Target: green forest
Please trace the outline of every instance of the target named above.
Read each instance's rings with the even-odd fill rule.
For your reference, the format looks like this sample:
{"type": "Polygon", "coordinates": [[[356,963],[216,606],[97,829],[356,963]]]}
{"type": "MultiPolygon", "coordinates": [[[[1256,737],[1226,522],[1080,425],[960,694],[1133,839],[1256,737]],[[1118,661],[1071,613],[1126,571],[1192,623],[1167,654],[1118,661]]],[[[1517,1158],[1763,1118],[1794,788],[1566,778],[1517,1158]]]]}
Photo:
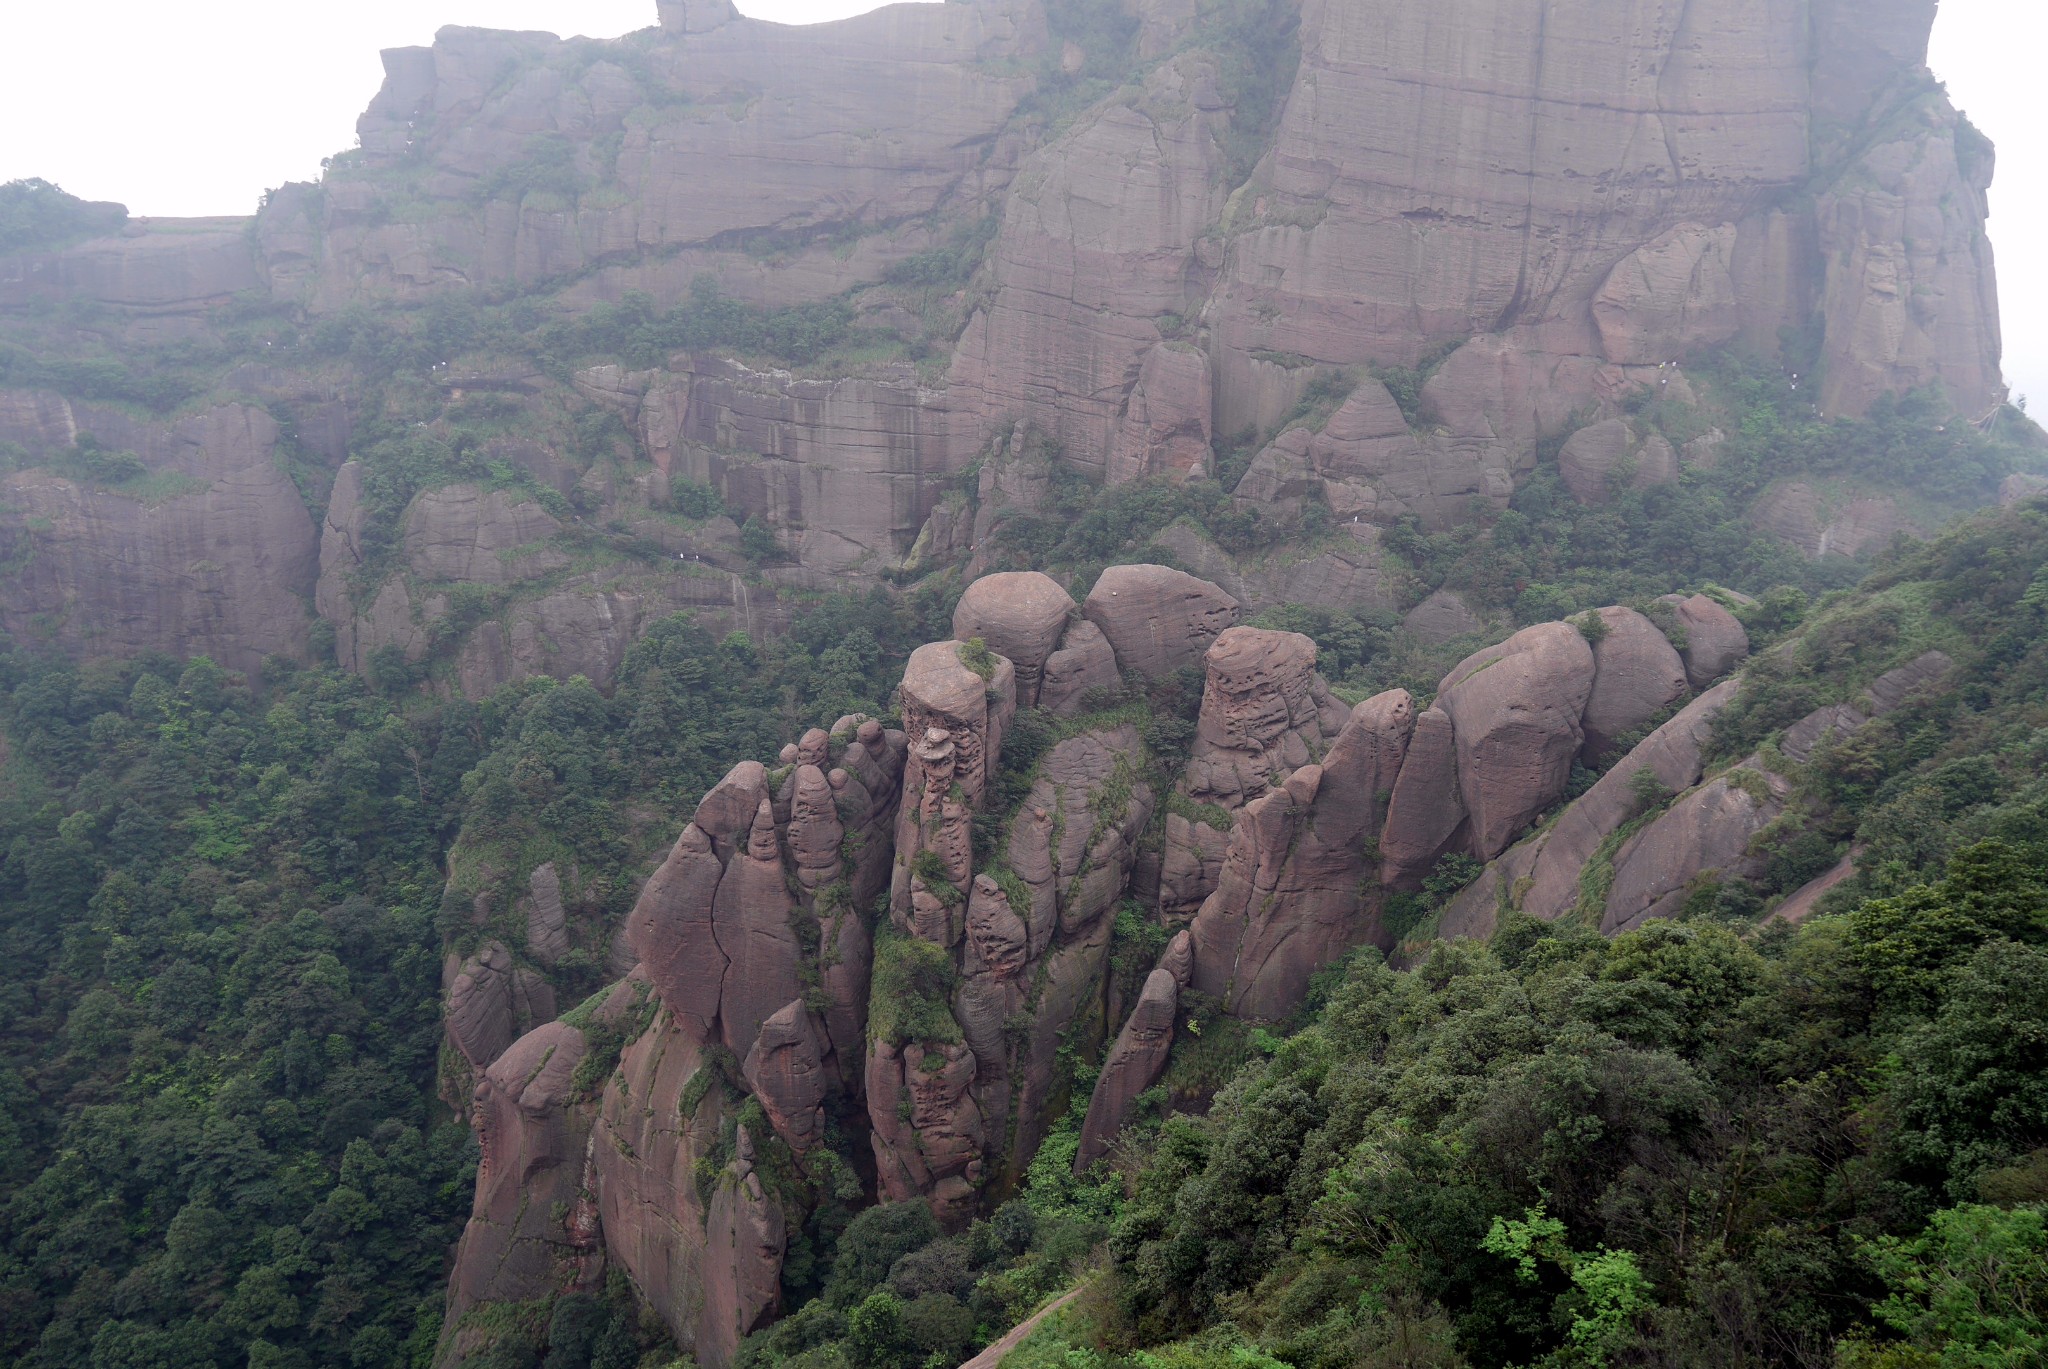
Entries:
{"type": "Polygon", "coordinates": [[[147,658],[77,667],[21,651],[0,655],[0,964],[0,1362],[25,1366],[376,1365],[432,1362],[448,1253],[469,1207],[476,1151],[468,1129],[436,1098],[447,854],[459,835],[469,847],[516,846],[541,834],[559,850],[624,877],[635,855],[621,808],[650,808],[668,826],[740,755],[771,754],[792,731],[859,707],[878,712],[910,647],[937,632],[905,598],[823,600],[776,644],[713,638],[683,616],[658,625],[633,651],[610,698],[581,681],[526,680],[477,703],[382,695],[352,674],[279,662],[258,681],[233,679],[212,663],[147,658]]]}
{"type": "MultiPolygon", "coordinates": [[[[1957,659],[1957,684],[1814,756],[1779,838],[1792,863],[1771,888],[1704,888],[1681,919],[1607,941],[1583,927],[1510,918],[1489,943],[1440,945],[1399,969],[1370,952],[1337,969],[1291,1030],[1246,1032],[1204,1005],[1139,1131],[1088,1177],[1069,1176],[1079,1117],[1054,1130],[1019,1197],[951,1236],[918,1204],[869,1208],[852,1221],[811,1296],[746,1347],[748,1365],[926,1369],[955,1362],[1068,1285],[1083,1290],[1012,1362],[1033,1366],[1784,1364],[2018,1366],[2040,1362],[2048,1278],[2048,779],[2048,509],[2022,504],[1886,557],[1857,588],[1751,611],[1762,655],[1715,745],[1729,757],[1930,645],[1957,659]],[[1756,925],[1760,905],[1854,843],[1880,854],[1804,926],[1756,925]]],[[[940,630],[943,608],[883,594],[822,602],[780,643],[714,638],[678,617],[636,647],[612,695],[537,678],[475,703],[380,693],[354,676],[286,665],[246,683],[199,659],[68,665],[21,652],[6,655],[0,1017],[0,1300],[7,1362],[29,1365],[362,1365],[430,1362],[448,1249],[467,1210],[475,1147],[435,1094],[448,850],[545,840],[595,866],[630,866],[630,804],[684,810],[734,756],[767,754],[795,728],[858,708],[882,713],[902,653],[940,630]]],[[[611,1304],[567,1299],[533,1364],[631,1363],[673,1354],[611,1304]]]]}

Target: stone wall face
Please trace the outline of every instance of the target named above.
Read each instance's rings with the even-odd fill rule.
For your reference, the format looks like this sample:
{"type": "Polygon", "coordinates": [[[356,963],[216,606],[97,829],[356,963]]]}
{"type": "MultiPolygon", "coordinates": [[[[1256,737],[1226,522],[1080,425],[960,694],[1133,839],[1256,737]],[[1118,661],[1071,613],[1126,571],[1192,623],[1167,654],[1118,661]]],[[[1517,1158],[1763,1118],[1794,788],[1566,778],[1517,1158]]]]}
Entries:
{"type": "MultiPolygon", "coordinates": [[[[447,687],[477,694],[523,674],[585,674],[604,685],[643,626],[680,607],[746,632],[775,631],[794,592],[971,559],[985,529],[948,496],[968,464],[1021,431],[1057,444],[1059,462],[1109,482],[1212,474],[1218,440],[1259,439],[1238,497],[1283,512],[1319,497],[1341,523],[1446,527],[1504,507],[1544,441],[1601,418],[1688,353],[1737,341],[1769,351],[1787,327],[1820,337],[1820,410],[1855,417],[1883,397],[1933,382],[1973,418],[2003,400],[1993,258],[1984,232],[1993,155],[1925,73],[1928,0],[1630,0],[1617,9],[1526,0],[1304,0],[1270,120],[1242,100],[1201,23],[1147,9],[1130,82],[1049,124],[1037,72],[1074,59],[1035,0],[978,0],[799,28],[749,21],[719,3],[668,5],[673,23],[610,42],[451,27],[430,47],[386,53],[386,82],[320,186],[285,186],[250,220],[136,222],[116,236],[0,264],[0,326],[66,299],[103,309],[134,340],[215,339],[230,304],[264,297],[313,321],[343,310],[537,291],[568,317],[635,296],[669,308],[708,285],[760,308],[849,300],[865,336],[906,340],[894,361],[841,356],[800,377],[707,350],[590,369],[566,393],[537,374],[476,377],[528,410],[589,403],[621,414],[650,470],[621,480],[584,462],[546,474],[590,522],[660,546],[688,572],[629,564],[572,573],[540,509],[428,489],[408,514],[403,571],[364,572],[339,482],[312,573],[305,529],[254,430],[198,465],[151,459],[211,486],[153,505],[16,473],[0,525],[7,556],[10,617],[79,655],[196,645],[237,662],[308,653],[307,585],[346,665],[448,656],[447,687]],[[1367,363],[1410,364],[1448,348],[1411,413],[1369,379],[1327,418],[1281,427],[1313,379],[1367,363]],[[710,484],[735,517],[685,531],[656,516],[676,480],[710,484]],[[501,586],[507,605],[446,643],[454,584],[501,586]],[[750,578],[735,525],[754,518],[787,560],[750,578]],[[922,295],[900,287],[946,269],[961,273],[922,295]]],[[[346,455],[352,400],[301,358],[275,360],[221,390],[254,386],[328,462],[346,455]]],[[[77,436],[51,395],[0,389],[0,436],[38,452],[77,436]]],[[[1325,566],[1330,594],[1372,592],[1358,556],[1325,566]]],[[[1881,539],[1882,514],[1858,517],[1816,554],[1881,539]]],[[[1631,451],[1641,482],[1672,478],[1682,453],[1631,451]]],[[[1573,486],[1607,498],[1599,471],[1573,486]]]]}

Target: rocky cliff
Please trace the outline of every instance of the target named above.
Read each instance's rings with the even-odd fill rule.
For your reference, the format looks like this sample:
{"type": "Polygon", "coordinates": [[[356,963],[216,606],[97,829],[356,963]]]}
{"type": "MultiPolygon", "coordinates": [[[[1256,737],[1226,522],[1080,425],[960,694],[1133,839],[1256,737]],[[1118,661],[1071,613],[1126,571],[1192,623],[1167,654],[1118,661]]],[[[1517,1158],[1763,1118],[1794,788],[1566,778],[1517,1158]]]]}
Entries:
{"type": "MultiPolygon", "coordinates": [[[[1778,351],[1828,415],[1933,383],[1969,418],[2001,400],[1995,291],[1985,221],[1992,154],[1924,71],[1928,0],[1591,4],[1240,0],[1208,11],[1145,3],[1092,20],[1029,0],[979,0],[794,28],[740,18],[722,3],[662,7],[660,26],[608,42],[458,28],[385,56],[386,83],[319,184],[280,188],[250,221],[158,221],[0,266],[0,329],[35,355],[0,372],[0,438],[14,454],[4,521],[10,628],[83,653],[198,646],[241,664],[326,648],[352,667],[414,668],[470,694],[530,672],[607,678],[644,624],[682,607],[756,633],[786,622],[788,592],[929,571],[982,549],[953,477],[1020,431],[1053,445],[1056,466],[1112,483],[1225,477],[1246,505],[1287,511],[1309,499],[1345,523],[1452,527],[1504,506],[1548,442],[1618,413],[1634,387],[1671,380],[1668,364],[1725,344],[1778,351]],[[147,481],[64,483],[50,472],[80,434],[140,457],[147,481]],[[1225,442],[1250,445],[1250,470],[1218,465],[1225,442]],[[1408,368],[1400,400],[1364,371],[1408,368]],[[218,415],[254,403],[274,425],[218,415]]],[[[1771,491],[1757,520],[1814,555],[1865,548],[1919,524],[1887,490],[1869,501],[1771,491]]],[[[1581,459],[1575,489],[1600,498],[1599,464],[1631,459],[1641,481],[1678,470],[1638,433],[1581,459]]],[[[1378,593],[1386,558],[1371,542],[1320,569],[1330,602],[1378,593]]]]}

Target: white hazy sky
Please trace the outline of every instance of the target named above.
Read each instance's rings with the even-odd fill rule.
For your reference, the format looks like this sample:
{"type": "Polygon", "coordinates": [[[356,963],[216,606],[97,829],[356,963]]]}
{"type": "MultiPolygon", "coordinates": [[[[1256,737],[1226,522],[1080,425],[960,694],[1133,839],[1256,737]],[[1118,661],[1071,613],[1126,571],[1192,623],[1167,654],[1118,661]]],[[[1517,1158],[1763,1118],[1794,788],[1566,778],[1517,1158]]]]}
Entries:
{"type": "MultiPolygon", "coordinates": [[[[0,180],[41,175],[86,198],[118,200],[140,215],[246,214],[266,187],[317,176],[320,158],[352,145],[354,119],[381,82],[380,48],[426,43],[444,23],[539,29],[609,38],[653,23],[654,0],[364,0],[302,7],[270,0],[204,0],[178,5],[156,0],[105,0],[91,5],[15,0],[0,10],[0,180]]],[[[2048,45],[2048,7],[2039,0],[1942,0],[1930,62],[1957,102],[2000,146],[1991,231],[1999,255],[2006,375],[2014,390],[2048,406],[2048,253],[2037,246],[2048,239],[2048,108],[2039,67],[2048,45]]],[[[874,7],[871,0],[737,0],[749,16],[799,24],[842,17],[874,7]]]]}

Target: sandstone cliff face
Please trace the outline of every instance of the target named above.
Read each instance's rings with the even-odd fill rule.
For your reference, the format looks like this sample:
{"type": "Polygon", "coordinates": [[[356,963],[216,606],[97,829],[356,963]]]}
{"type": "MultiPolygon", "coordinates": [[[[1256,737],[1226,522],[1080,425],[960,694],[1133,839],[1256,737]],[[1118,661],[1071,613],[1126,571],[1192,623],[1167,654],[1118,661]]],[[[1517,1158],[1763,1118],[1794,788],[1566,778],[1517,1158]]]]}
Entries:
{"type": "Polygon", "coordinates": [[[1146,474],[1206,471],[1211,424],[1208,365],[1199,349],[1178,350],[1166,341],[1167,318],[1197,312],[1215,259],[1204,265],[1199,240],[1221,211],[1223,152],[1218,140],[1229,114],[1216,88],[1215,60],[1206,54],[1188,54],[1157,67],[1139,90],[1112,100],[1024,163],[1007,199],[1003,225],[990,255],[998,290],[989,307],[970,320],[955,355],[952,380],[984,423],[1005,427],[1021,418],[1064,444],[1068,461],[1122,480],[1146,474]]]}
{"type": "MultiPolygon", "coordinates": [[[[219,339],[237,299],[319,318],[349,307],[532,290],[571,319],[635,291],[674,305],[703,277],[752,306],[843,300],[896,360],[844,359],[801,377],[707,349],[580,372],[575,394],[624,418],[652,471],[590,472],[556,490],[676,556],[682,568],[562,572],[560,546],[490,539],[534,531],[534,516],[430,489],[408,517],[406,576],[338,594],[359,559],[338,481],[316,596],[344,662],[360,670],[387,647],[471,694],[535,671],[606,680],[644,624],[680,607],[752,632],[780,623],[777,588],[807,590],[971,559],[988,527],[947,490],[975,457],[1030,431],[1070,467],[1116,481],[1209,473],[1219,438],[1260,444],[1236,495],[1280,512],[1314,499],[1350,528],[1414,517],[1437,530],[1504,506],[1543,442],[1596,419],[1567,449],[1566,479],[1588,503],[1712,458],[1620,427],[1622,400],[1690,351],[1737,341],[1769,351],[1787,327],[1819,338],[1824,412],[1856,416],[1882,396],[1934,382],[1973,417],[2001,398],[1993,262],[1983,231],[1993,156],[1924,73],[1928,0],[1688,0],[1562,14],[1536,0],[1308,0],[1276,69],[1273,115],[1240,88],[1204,17],[1184,7],[1142,14],[1133,54],[1079,53],[1129,66],[1128,78],[1079,110],[1034,75],[1071,59],[1036,0],[976,0],[797,28],[751,21],[718,4],[672,5],[662,27],[608,42],[458,28],[386,56],[386,82],[321,185],[282,188],[252,221],[132,224],[120,235],[0,265],[0,316],[26,319],[53,300],[89,301],[135,340],[219,339]],[[701,481],[770,531],[789,562],[742,579],[736,528],[686,533],[649,515],[679,480],[701,481]],[[455,579],[504,587],[509,601],[445,641],[451,606],[434,588],[455,579]],[[1406,411],[1359,366],[1435,358],[1452,346],[1406,411]],[[1342,367],[1356,388],[1325,420],[1282,421],[1342,367]]],[[[242,662],[307,651],[305,529],[285,506],[289,482],[240,457],[190,474],[213,485],[146,508],[14,475],[7,545],[39,554],[9,577],[9,603],[74,653],[195,645],[242,662]]],[[[303,446],[337,465],[348,449],[351,398],[304,358],[278,356],[222,382],[211,401],[252,394],[290,410],[303,446]]],[[[1250,612],[1278,600],[1342,605],[1385,594],[1370,538],[1266,575],[1198,567],[1250,612]]],[[[1796,506],[1758,512],[1816,554],[1876,545],[1908,521],[1855,491],[1842,516],[1806,527],[1796,506]]],[[[76,435],[44,398],[9,391],[0,408],[33,451],[76,435]]],[[[501,392],[545,391],[536,374],[501,392]]]]}
{"type": "MultiPolygon", "coordinates": [[[[600,266],[597,290],[610,295],[638,287],[675,299],[701,271],[745,271],[748,258],[729,243],[748,232],[792,234],[850,221],[877,228],[904,223],[1004,179],[1007,148],[998,137],[1031,78],[998,74],[1002,62],[1032,56],[1043,42],[1044,21],[1033,6],[996,4],[918,9],[892,8],[832,25],[793,27],[731,17],[603,44],[473,29],[443,29],[433,48],[387,52],[385,86],[357,126],[363,151],[330,176],[317,224],[321,257],[311,296],[320,308],[367,296],[414,299],[445,289],[527,284],[600,266]],[[392,215],[384,173],[405,163],[421,167],[429,196],[460,209],[421,216],[392,215]]],[[[810,298],[834,293],[852,280],[827,251],[806,262],[810,298]]],[[[929,244],[906,234],[892,255],[910,255],[929,244]]],[[[891,256],[863,261],[871,280],[891,256]]]]}
{"type": "Polygon", "coordinates": [[[316,562],[316,530],[296,489],[274,460],[279,428],[268,412],[243,404],[225,404],[173,421],[143,423],[112,407],[79,405],[48,394],[0,407],[0,441],[17,441],[35,457],[50,457],[85,432],[107,449],[132,451],[149,473],[140,485],[102,488],[36,468],[0,480],[0,560],[12,567],[0,605],[0,625],[26,641],[46,640],[78,656],[124,656],[149,651],[211,655],[227,668],[253,673],[272,652],[303,657],[309,636],[304,599],[312,591],[316,562]]]}
{"type": "Polygon", "coordinates": [[[649,379],[637,407],[642,439],[651,459],[664,474],[710,484],[740,516],[753,515],[784,531],[790,552],[807,569],[831,573],[892,568],[906,557],[940,496],[946,477],[966,463],[954,458],[953,423],[940,392],[923,387],[909,365],[879,379],[801,380],[785,372],[760,372],[731,361],[685,356],[649,379]]]}

